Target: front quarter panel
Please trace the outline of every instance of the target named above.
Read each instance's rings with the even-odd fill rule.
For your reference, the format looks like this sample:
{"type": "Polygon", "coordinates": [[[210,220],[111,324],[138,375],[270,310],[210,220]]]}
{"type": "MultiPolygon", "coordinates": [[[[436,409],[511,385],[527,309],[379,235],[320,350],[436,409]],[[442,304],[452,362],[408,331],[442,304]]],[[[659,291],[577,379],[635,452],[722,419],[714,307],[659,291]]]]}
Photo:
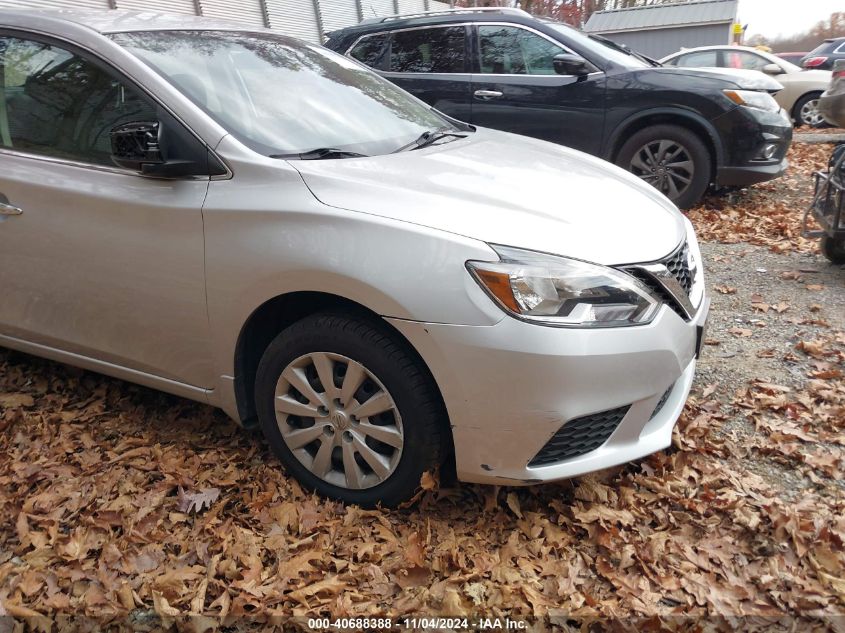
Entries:
{"type": "MultiPolygon", "coordinates": [[[[626,127],[649,112],[689,118],[712,130],[709,122],[735,107],[726,99],[721,98],[721,90],[731,85],[723,80],[688,75],[668,68],[607,73],[607,130],[611,131],[602,155],[612,158],[612,153],[624,140],[626,127]]],[[[713,140],[718,147],[719,140],[716,136],[713,140]]]]}
{"type": "Polygon", "coordinates": [[[241,329],[252,313],[266,301],[285,294],[302,291],[324,292],[349,299],[383,316],[418,321],[472,325],[492,325],[505,317],[472,279],[464,266],[467,259],[498,259],[494,252],[483,242],[409,223],[325,206],[313,197],[299,174],[288,162],[260,157],[227,136],[217,149],[234,171],[233,179],[211,181],[204,211],[208,305],[216,365],[224,376],[233,376],[236,344],[241,329]]]}

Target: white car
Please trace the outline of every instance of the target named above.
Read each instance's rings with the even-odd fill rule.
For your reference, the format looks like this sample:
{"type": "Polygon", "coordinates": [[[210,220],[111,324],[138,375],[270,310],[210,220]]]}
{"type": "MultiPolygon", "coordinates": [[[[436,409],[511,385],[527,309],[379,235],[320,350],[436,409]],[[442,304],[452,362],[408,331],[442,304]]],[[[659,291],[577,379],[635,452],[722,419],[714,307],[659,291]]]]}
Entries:
{"type": "Polygon", "coordinates": [[[784,88],[774,95],[775,99],[793,119],[797,125],[822,126],[826,123],[818,110],[818,99],[826,89],[831,79],[831,71],[804,69],[777,56],[754,48],[727,45],[694,48],[682,50],[659,60],[665,65],[684,67],[713,67],[752,70],[763,72],[774,77],[784,88]]]}
{"type": "Polygon", "coordinates": [[[551,143],[471,126],[449,119],[350,58],[272,32],[192,18],[123,13],[0,11],[0,64],[5,70],[0,100],[0,344],[212,404],[245,425],[258,424],[290,474],[319,493],[366,506],[397,504],[413,495],[425,473],[451,461],[463,481],[516,485],[558,480],[636,459],[667,446],[690,389],[708,310],[701,257],[692,226],[669,200],[645,182],[603,160],[551,143]]]}

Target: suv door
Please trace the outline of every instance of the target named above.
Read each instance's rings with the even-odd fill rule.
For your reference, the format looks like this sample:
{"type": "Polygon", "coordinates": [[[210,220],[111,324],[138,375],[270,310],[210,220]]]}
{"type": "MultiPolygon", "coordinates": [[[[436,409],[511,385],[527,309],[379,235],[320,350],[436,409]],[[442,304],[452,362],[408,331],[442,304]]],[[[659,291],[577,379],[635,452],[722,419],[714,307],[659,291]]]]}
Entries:
{"type": "Polygon", "coordinates": [[[470,96],[471,76],[467,67],[468,29],[467,25],[448,25],[442,26],[406,29],[363,36],[350,48],[348,55],[377,70],[387,78],[440,111],[459,120],[468,120],[470,115],[470,96]]]}
{"type": "Polygon", "coordinates": [[[599,154],[602,143],[605,114],[605,75],[599,72],[581,77],[555,74],[553,59],[557,54],[573,52],[548,36],[519,25],[478,23],[476,27],[475,50],[477,70],[472,83],[473,97],[471,123],[525,135],[561,144],[594,154],[599,154]]]}
{"type": "Polygon", "coordinates": [[[128,81],[92,57],[41,37],[0,32],[0,203],[0,341],[40,345],[42,354],[70,353],[195,386],[210,387],[212,378],[205,293],[202,205],[209,183],[209,177],[172,180],[147,178],[115,166],[110,159],[110,130],[116,125],[132,121],[160,120],[171,137],[189,133],[128,81]]]}

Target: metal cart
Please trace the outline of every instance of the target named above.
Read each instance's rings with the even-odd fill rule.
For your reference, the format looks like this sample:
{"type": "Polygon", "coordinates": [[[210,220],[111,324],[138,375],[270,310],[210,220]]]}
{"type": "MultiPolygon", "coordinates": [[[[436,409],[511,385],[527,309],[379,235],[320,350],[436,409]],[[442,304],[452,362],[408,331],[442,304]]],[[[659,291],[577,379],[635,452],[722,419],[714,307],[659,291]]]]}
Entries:
{"type": "Polygon", "coordinates": [[[821,237],[820,246],[822,253],[834,264],[845,264],[845,143],[839,143],[835,148],[828,162],[828,170],[814,172],[815,190],[813,200],[809,208],[804,213],[802,224],[802,236],[807,237],[821,237]],[[811,212],[821,229],[812,231],[806,226],[811,212]]]}

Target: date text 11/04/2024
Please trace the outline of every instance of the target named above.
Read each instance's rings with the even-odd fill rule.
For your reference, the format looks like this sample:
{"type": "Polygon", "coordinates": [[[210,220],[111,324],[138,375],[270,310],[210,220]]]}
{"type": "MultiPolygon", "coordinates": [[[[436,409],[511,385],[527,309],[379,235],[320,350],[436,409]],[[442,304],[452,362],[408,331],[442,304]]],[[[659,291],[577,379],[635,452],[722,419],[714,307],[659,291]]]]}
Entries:
{"type": "Polygon", "coordinates": [[[506,618],[464,618],[408,617],[395,620],[391,618],[316,618],[308,620],[308,628],[315,630],[357,630],[368,629],[385,630],[396,627],[414,630],[425,629],[450,630],[524,630],[528,627],[525,621],[506,618]]]}

